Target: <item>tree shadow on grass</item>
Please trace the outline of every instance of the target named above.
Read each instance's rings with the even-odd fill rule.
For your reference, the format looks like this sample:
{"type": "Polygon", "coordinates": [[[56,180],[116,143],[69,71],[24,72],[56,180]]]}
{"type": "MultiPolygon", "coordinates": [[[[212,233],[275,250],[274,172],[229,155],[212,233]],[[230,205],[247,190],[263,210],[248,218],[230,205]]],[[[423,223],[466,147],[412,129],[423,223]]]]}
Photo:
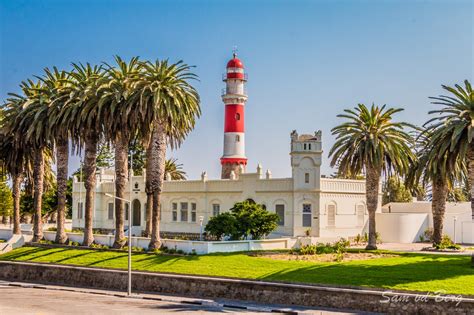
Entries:
{"type": "MultiPolygon", "coordinates": [[[[396,264],[390,263],[383,264],[383,259],[379,265],[374,261],[359,261],[355,263],[316,264],[312,266],[303,266],[299,268],[290,268],[276,272],[267,274],[258,279],[262,280],[288,282],[294,282],[312,284],[331,284],[347,286],[354,286],[377,287],[381,288],[413,283],[420,282],[427,282],[435,280],[447,280],[462,276],[474,275],[474,270],[470,265],[470,257],[462,256],[452,256],[448,258],[444,256],[426,255],[412,262],[408,261],[396,264]]],[[[468,285],[473,287],[470,292],[474,291],[474,284],[462,283],[463,288],[468,285]]]]}
{"type": "Polygon", "coordinates": [[[139,268],[142,270],[146,270],[147,268],[155,266],[166,263],[166,264],[171,265],[183,261],[198,261],[200,256],[195,255],[183,256],[168,255],[156,254],[149,254],[140,259],[134,259],[134,262],[140,263],[139,268]]]}
{"type": "Polygon", "coordinates": [[[9,260],[26,261],[30,261],[34,262],[36,259],[56,254],[67,251],[69,249],[64,248],[50,249],[46,249],[38,247],[39,248],[33,248],[26,250],[19,251],[15,251],[5,254],[1,256],[0,257],[1,260],[9,260]],[[40,253],[42,252],[46,252],[45,253],[37,255],[34,254],[40,253]],[[30,256],[30,255],[35,255],[33,256],[25,259],[25,257],[30,256]]]}

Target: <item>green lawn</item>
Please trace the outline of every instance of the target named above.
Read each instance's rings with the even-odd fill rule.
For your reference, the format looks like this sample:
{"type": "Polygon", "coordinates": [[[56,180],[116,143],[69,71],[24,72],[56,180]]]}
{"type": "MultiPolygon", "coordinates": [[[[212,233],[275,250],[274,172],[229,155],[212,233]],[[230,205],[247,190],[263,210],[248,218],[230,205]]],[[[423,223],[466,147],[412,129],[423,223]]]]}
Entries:
{"type": "MultiPolygon", "coordinates": [[[[442,290],[450,294],[474,295],[474,268],[470,267],[470,256],[458,256],[419,254],[400,254],[395,257],[389,257],[338,263],[336,262],[326,263],[274,260],[266,258],[248,256],[244,253],[235,253],[231,254],[217,254],[198,256],[176,256],[149,254],[133,254],[133,269],[138,270],[188,274],[205,275],[289,282],[344,285],[374,287],[403,290],[426,291],[432,292],[442,290]]],[[[57,248],[53,249],[34,247],[23,247],[0,256],[0,260],[11,260],[39,262],[122,269],[127,268],[127,254],[120,252],[57,248]]]]}

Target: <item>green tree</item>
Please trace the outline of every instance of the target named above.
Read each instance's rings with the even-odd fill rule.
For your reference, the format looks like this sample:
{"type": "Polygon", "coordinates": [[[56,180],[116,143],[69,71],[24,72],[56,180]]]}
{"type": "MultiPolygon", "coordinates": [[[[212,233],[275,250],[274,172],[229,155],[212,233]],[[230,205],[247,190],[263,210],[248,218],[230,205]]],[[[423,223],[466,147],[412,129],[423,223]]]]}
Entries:
{"type": "Polygon", "coordinates": [[[43,238],[42,223],[42,202],[44,190],[45,170],[46,159],[51,158],[52,142],[48,113],[50,102],[50,96],[48,88],[41,81],[35,82],[30,80],[21,84],[23,95],[21,96],[11,94],[12,97],[17,98],[17,102],[22,104],[22,108],[15,120],[13,130],[15,136],[21,147],[31,149],[33,156],[33,190],[34,194],[33,237],[32,242],[38,242],[43,238]]]}
{"type": "Polygon", "coordinates": [[[140,98],[140,108],[137,112],[144,113],[145,120],[142,125],[144,130],[151,125],[151,134],[147,150],[146,189],[152,197],[152,216],[151,220],[152,230],[149,249],[157,249],[161,246],[159,222],[162,190],[165,173],[166,152],[168,144],[173,148],[181,143],[194,127],[196,119],[201,113],[198,93],[189,81],[198,78],[195,74],[191,72],[191,67],[181,62],[172,64],[165,60],[156,60],[156,62],[144,62],[142,74],[136,84],[140,98]]]}
{"type": "Polygon", "coordinates": [[[205,227],[206,234],[214,237],[219,240],[222,240],[223,237],[229,237],[232,239],[238,239],[240,234],[238,228],[238,223],[236,217],[231,213],[226,212],[210,218],[208,222],[205,227]]]}
{"type": "Polygon", "coordinates": [[[11,190],[8,186],[6,182],[4,182],[0,181],[0,215],[3,216],[3,223],[7,223],[6,218],[11,216],[13,212],[13,201],[12,192],[11,190]]]}
{"type": "MultiPolygon", "coordinates": [[[[454,164],[458,158],[464,160],[467,166],[467,176],[471,191],[470,192],[473,197],[474,178],[474,92],[469,81],[465,79],[464,87],[457,84],[453,87],[442,85],[442,87],[448,94],[435,97],[431,97],[433,105],[434,104],[443,106],[438,110],[431,111],[428,113],[437,115],[426,123],[432,131],[431,142],[437,144],[442,148],[449,150],[450,163],[454,164]]],[[[474,221],[474,199],[471,199],[471,204],[472,218],[474,221]]],[[[437,153],[438,158],[442,158],[445,153],[444,149],[437,153]]]]}
{"type": "Polygon", "coordinates": [[[237,227],[239,232],[239,238],[246,238],[250,237],[255,240],[260,239],[274,231],[278,227],[279,218],[277,214],[268,212],[261,205],[251,201],[247,200],[235,204],[230,210],[235,217],[238,223],[237,227]]]}
{"type": "Polygon", "coordinates": [[[169,174],[171,178],[171,180],[186,180],[186,173],[183,169],[183,164],[178,163],[176,158],[171,158],[166,160],[165,169],[165,174],[169,174]]]}
{"type": "Polygon", "coordinates": [[[412,125],[402,122],[394,122],[391,117],[403,109],[386,108],[385,104],[381,107],[373,105],[368,109],[364,104],[359,104],[353,110],[347,109],[337,117],[346,119],[346,122],[332,129],[332,134],[336,136],[336,141],[328,154],[332,157],[331,166],[338,166],[338,173],[358,174],[365,170],[366,182],[366,201],[369,214],[369,240],[366,249],[376,249],[376,239],[375,212],[378,206],[379,186],[380,176],[384,173],[389,176],[393,173],[397,175],[404,175],[415,158],[410,146],[413,141],[411,136],[403,129],[412,125]]]}
{"type": "Polygon", "coordinates": [[[383,197],[382,204],[386,204],[390,202],[412,202],[413,198],[411,193],[409,189],[408,189],[400,178],[396,176],[392,176],[384,183],[383,192],[383,197]]]}
{"type": "Polygon", "coordinates": [[[104,133],[103,116],[101,112],[102,107],[97,106],[100,98],[97,92],[100,86],[104,83],[106,79],[102,68],[98,66],[93,66],[89,64],[73,64],[73,69],[69,74],[71,81],[71,92],[68,100],[63,107],[61,111],[61,115],[64,119],[65,127],[70,133],[73,144],[84,150],[83,172],[85,189],[85,209],[84,213],[85,219],[83,246],[90,246],[93,242],[93,209],[95,205],[96,173],[97,163],[96,165],[98,143],[102,138],[104,133]]]}
{"type": "Polygon", "coordinates": [[[32,158],[28,149],[21,147],[13,133],[14,123],[18,114],[22,110],[23,98],[20,96],[13,96],[8,98],[6,102],[0,109],[0,161],[2,164],[2,171],[4,171],[10,176],[12,183],[13,209],[13,234],[21,234],[20,221],[20,208],[21,186],[26,175],[32,173],[29,172],[32,158]]]}
{"type": "Polygon", "coordinates": [[[65,71],[60,71],[55,67],[51,70],[46,68],[42,81],[47,90],[48,98],[48,111],[47,116],[50,127],[51,138],[55,148],[56,153],[57,177],[57,184],[56,188],[57,194],[56,221],[57,225],[55,243],[64,244],[67,240],[67,235],[65,229],[65,225],[67,190],[69,152],[69,131],[66,124],[61,120],[61,111],[68,99],[71,92],[71,85],[69,81],[69,74],[65,71]]]}
{"type": "Polygon", "coordinates": [[[129,144],[132,137],[141,124],[136,117],[137,111],[138,94],[132,85],[139,75],[141,63],[137,57],[132,58],[128,63],[118,56],[115,56],[115,66],[104,64],[105,68],[106,79],[100,87],[98,91],[100,98],[97,107],[104,108],[103,112],[104,134],[107,140],[110,140],[115,146],[115,192],[116,197],[115,202],[115,240],[113,246],[115,248],[120,248],[124,246],[126,241],[124,232],[125,194],[129,170],[128,164],[129,144]]]}
{"type": "Polygon", "coordinates": [[[450,154],[446,147],[441,145],[443,141],[434,141],[432,128],[427,128],[417,138],[417,159],[408,173],[407,180],[409,187],[425,187],[431,184],[432,198],[431,204],[433,217],[433,241],[434,245],[440,244],[442,239],[444,218],[446,207],[446,202],[448,191],[452,187],[454,182],[462,177],[465,172],[465,163],[460,159],[450,154]]]}

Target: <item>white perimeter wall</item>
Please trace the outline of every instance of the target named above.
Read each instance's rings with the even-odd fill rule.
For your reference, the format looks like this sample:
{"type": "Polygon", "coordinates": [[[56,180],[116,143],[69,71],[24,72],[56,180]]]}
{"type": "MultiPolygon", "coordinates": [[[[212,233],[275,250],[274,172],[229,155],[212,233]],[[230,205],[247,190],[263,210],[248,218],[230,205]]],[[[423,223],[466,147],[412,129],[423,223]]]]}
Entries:
{"type": "MultiPolygon", "coordinates": [[[[414,202],[410,203],[391,203],[384,206],[381,213],[376,216],[377,231],[381,233],[382,240],[386,242],[399,242],[406,243],[419,241],[419,236],[428,228],[433,228],[433,218],[431,210],[431,202],[414,202]]],[[[474,244],[474,224],[471,217],[471,209],[469,201],[460,203],[447,203],[443,229],[443,233],[449,235],[451,239],[459,243],[474,244]]]]}

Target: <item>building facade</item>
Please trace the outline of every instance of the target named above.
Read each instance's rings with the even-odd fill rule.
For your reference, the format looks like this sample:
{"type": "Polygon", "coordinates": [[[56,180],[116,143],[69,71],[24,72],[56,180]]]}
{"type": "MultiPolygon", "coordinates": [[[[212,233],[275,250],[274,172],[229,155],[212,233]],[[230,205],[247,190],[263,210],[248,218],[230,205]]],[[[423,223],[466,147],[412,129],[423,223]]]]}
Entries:
{"type": "MultiPolygon", "coordinates": [[[[211,217],[229,210],[235,203],[249,199],[265,206],[267,210],[278,214],[280,221],[274,236],[295,236],[308,235],[324,238],[347,237],[364,233],[368,217],[365,201],[365,181],[325,178],[321,176],[320,169],[322,161],[322,131],[300,135],[294,130],[290,136],[290,157],[292,172],[291,178],[273,178],[270,169],[264,172],[262,166],[258,165],[255,172],[247,172],[244,139],[244,109],[247,98],[244,86],[246,79],[243,64],[234,54],[233,58],[228,62],[224,79],[226,86],[222,97],[225,108],[224,141],[223,155],[220,160],[222,167],[221,179],[208,179],[205,171],[198,180],[171,181],[168,176],[164,183],[161,211],[161,231],[173,233],[199,233],[211,217]]],[[[114,171],[110,169],[101,169],[97,175],[97,180],[94,215],[94,228],[113,231],[114,227],[114,171]]],[[[145,176],[133,176],[129,192],[124,197],[131,201],[132,220],[131,225],[133,234],[139,236],[145,228],[146,193],[145,192],[145,176]]],[[[76,180],[73,185],[73,228],[84,228],[84,205],[85,189],[83,183],[76,180]]],[[[126,206],[125,224],[128,228],[128,217],[129,205],[126,206]]]]}

